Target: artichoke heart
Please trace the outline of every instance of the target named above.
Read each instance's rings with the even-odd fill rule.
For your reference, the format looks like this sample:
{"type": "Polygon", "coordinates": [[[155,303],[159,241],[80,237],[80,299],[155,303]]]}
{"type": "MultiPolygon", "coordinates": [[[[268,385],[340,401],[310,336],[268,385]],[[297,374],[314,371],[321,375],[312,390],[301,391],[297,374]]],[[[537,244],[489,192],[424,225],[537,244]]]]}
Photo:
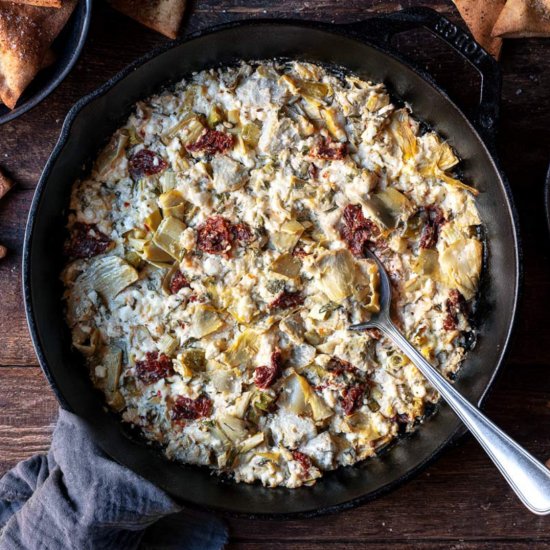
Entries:
{"type": "Polygon", "coordinates": [[[445,142],[441,142],[439,138],[436,134],[432,133],[423,137],[425,145],[429,152],[426,154],[427,160],[419,169],[419,173],[424,176],[433,177],[440,180],[453,187],[467,191],[476,197],[480,192],[476,189],[445,173],[456,165],[459,161],[450,145],[445,142]]]}
{"type": "Polygon", "coordinates": [[[107,256],[98,258],[92,262],[87,271],[77,280],[77,284],[83,288],[93,289],[104,299],[107,304],[111,302],[126,288],[138,280],[139,276],[137,270],[118,256],[107,256]]]}
{"type": "Polygon", "coordinates": [[[210,128],[215,128],[216,125],[224,121],[224,113],[223,109],[218,106],[214,106],[210,111],[207,121],[210,128]]]}
{"type": "Polygon", "coordinates": [[[142,254],[144,246],[148,243],[147,231],[140,229],[134,229],[125,234],[125,240],[131,249],[142,254]]]}
{"type": "Polygon", "coordinates": [[[181,237],[187,226],[180,220],[174,217],[169,217],[164,219],[158,227],[153,238],[153,243],[176,260],[180,261],[186,251],[182,246],[181,241],[181,237]]]}
{"type": "Polygon", "coordinates": [[[365,442],[369,442],[374,441],[380,438],[380,433],[374,424],[371,418],[364,414],[360,413],[356,413],[356,414],[346,419],[347,426],[350,431],[360,436],[361,440],[365,442]]]}
{"type": "Polygon", "coordinates": [[[261,444],[264,440],[264,435],[262,432],[258,432],[241,443],[241,444],[239,449],[241,453],[245,453],[251,450],[261,444]]]}
{"type": "Polygon", "coordinates": [[[292,78],[288,75],[283,75],[279,80],[279,82],[285,84],[291,93],[295,95],[301,95],[305,97],[312,98],[319,100],[324,99],[333,94],[333,90],[330,85],[322,82],[310,81],[292,78]]]}
{"type": "Polygon", "coordinates": [[[201,338],[216,331],[224,324],[223,321],[218,314],[215,309],[207,305],[198,305],[195,309],[193,317],[192,333],[194,338],[201,338]]]}
{"type": "Polygon", "coordinates": [[[340,249],[332,251],[328,251],[319,257],[317,261],[317,282],[320,289],[337,307],[347,298],[353,295],[355,299],[369,311],[378,311],[379,307],[378,285],[379,281],[379,275],[378,270],[374,262],[367,260],[355,260],[348,249],[340,249]]]}
{"type": "Polygon", "coordinates": [[[164,143],[168,142],[178,134],[182,137],[182,141],[185,146],[195,142],[202,133],[205,127],[201,119],[196,115],[192,114],[184,117],[167,131],[162,137],[164,143]]]}
{"type": "Polygon", "coordinates": [[[221,415],[218,419],[218,424],[220,428],[229,440],[230,439],[233,443],[237,443],[247,438],[248,434],[245,423],[243,420],[230,415],[221,415]]]}
{"type": "Polygon", "coordinates": [[[392,227],[395,227],[400,219],[406,219],[414,212],[414,204],[402,193],[393,187],[389,187],[384,190],[376,194],[376,196],[386,208],[389,214],[393,219],[392,227]]]}
{"type": "Polygon", "coordinates": [[[204,371],[206,365],[205,352],[201,349],[194,348],[192,349],[185,350],[180,354],[178,356],[178,361],[187,373],[187,368],[194,372],[204,371]]]}
{"type": "Polygon", "coordinates": [[[329,107],[320,111],[323,118],[332,137],[339,141],[343,142],[347,140],[347,135],[344,128],[343,118],[341,114],[333,107],[329,107]]]}
{"type": "Polygon", "coordinates": [[[252,391],[245,391],[238,397],[237,397],[233,406],[233,415],[237,417],[242,419],[245,415],[250,403],[252,396],[252,391]]]}
{"type": "Polygon", "coordinates": [[[352,254],[346,249],[338,249],[340,250],[328,251],[320,256],[317,261],[317,280],[320,290],[333,302],[340,304],[353,293],[355,274],[355,263],[352,254]]]}
{"type": "Polygon", "coordinates": [[[310,412],[315,421],[321,421],[326,419],[333,415],[332,409],[328,407],[323,398],[316,393],[310,385],[306,378],[294,372],[285,381],[284,386],[284,390],[278,403],[282,407],[287,409],[295,414],[304,414],[310,412]]]}
{"type": "Polygon", "coordinates": [[[390,97],[386,94],[381,94],[374,92],[369,96],[366,105],[367,111],[373,112],[377,111],[390,104],[390,97]]]}
{"type": "Polygon", "coordinates": [[[102,360],[102,365],[106,368],[105,386],[104,390],[112,394],[117,390],[120,377],[122,370],[122,350],[115,346],[108,346],[103,355],[102,360]]]}
{"type": "Polygon", "coordinates": [[[169,356],[173,354],[173,352],[177,349],[178,345],[178,341],[166,332],[158,341],[157,343],[159,351],[169,356]]]}
{"type": "Polygon", "coordinates": [[[255,357],[258,351],[258,333],[248,328],[238,335],[229,349],[226,354],[226,361],[233,367],[247,366],[255,357]]]}
{"type": "Polygon", "coordinates": [[[382,230],[390,230],[395,228],[396,224],[396,220],[392,211],[379,196],[374,195],[369,198],[360,200],[362,206],[363,206],[366,216],[375,222],[382,230]]]}
{"type": "Polygon", "coordinates": [[[188,204],[179,191],[172,189],[160,195],[159,202],[164,218],[172,217],[181,220],[185,220],[186,213],[188,204]]]}
{"type": "Polygon", "coordinates": [[[333,88],[329,84],[321,82],[299,80],[298,85],[300,89],[300,93],[304,96],[312,97],[316,99],[325,99],[333,94],[333,88]]]}
{"type": "Polygon", "coordinates": [[[170,268],[174,262],[173,257],[157,246],[152,242],[146,242],[143,246],[142,254],[142,258],[151,264],[157,267],[162,269],[166,268],[170,268]]]}
{"type": "Polygon", "coordinates": [[[76,349],[86,357],[92,357],[96,352],[98,346],[100,342],[100,332],[94,328],[91,332],[89,336],[83,340],[76,337],[76,334],[73,334],[72,344],[74,347],[76,349]]]}
{"type": "Polygon", "coordinates": [[[261,133],[260,128],[256,124],[252,123],[246,123],[242,128],[241,132],[241,136],[245,144],[254,147],[258,144],[261,133]]]}
{"type": "Polygon", "coordinates": [[[432,249],[421,249],[417,258],[412,267],[413,271],[418,275],[431,277],[432,279],[437,280],[439,273],[439,256],[437,251],[432,249]]]}
{"type": "Polygon", "coordinates": [[[459,290],[466,300],[472,299],[476,292],[482,264],[482,259],[483,247],[480,241],[473,239],[461,239],[456,241],[442,251],[439,257],[439,263],[441,271],[441,275],[444,283],[451,288],[459,290]]]}
{"type": "Polygon", "coordinates": [[[162,220],[162,216],[159,210],[155,209],[145,218],[144,223],[148,231],[152,231],[152,232],[156,231],[162,220]]]}
{"type": "Polygon", "coordinates": [[[120,132],[114,135],[109,143],[100,154],[96,163],[96,169],[100,178],[105,176],[115,165],[117,161],[121,158],[125,151],[129,139],[128,135],[120,132]]]}
{"type": "Polygon", "coordinates": [[[416,136],[411,127],[411,118],[405,109],[400,109],[394,113],[393,119],[390,125],[390,132],[395,142],[401,151],[404,163],[412,159],[416,156],[418,148],[417,140],[416,136]]]}
{"type": "Polygon", "coordinates": [[[288,253],[286,253],[277,257],[271,264],[270,269],[274,274],[287,279],[294,279],[298,277],[300,273],[301,263],[299,259],[288,253]]]}
{"type": "Polygon", "coordinates": [[[368,311],[373,312],[378,312],[380,308],[379,297],[379,273],[378,268],[374,261],[368,260],[362,260],[356,263],[356,268],[353,289],[354,298],[368,311]]]}
{"type": "Polygon", "coordinates": [[[455,166],[459,161],[451,147],[447,142],[441,143],[439,148],[438,155],[437,165],[442,171],[446,171],[455,166]]]}
{"type": "Polygon", "coordinates": [[[288,75],[284,75],[280,77],[279,82],[280,84],[284,84],[289,90],[292,94],[297,95],[299,94],[300,90],[298,84],[295,79],[294,79],[288,75]]]}
{"type": "Polygon", "coordinates": [[[214,187],[217,193],[223,193],[236,191],[244,185],[246,181],[246,169],[242,164],[225,155],[217,155],[211,160],[212,173],[214,187]]]}
{"type": "Polygon", "coordinates": [[[279,252],[291,252],[299,241],[305,229],[303,225],[296,220],[289,220],[282,224],[279,231],[275,232],[271,235],[271,240],[279,252]]]}
{"type": "Polygon", "coordinates": [[[208,364],[207,372],[211,382],[216,391],[228,395],[233,395],[235,392],[240,390],[240,371],[236,372],[222,363],[215,361],[210,361],[208,364]]]}

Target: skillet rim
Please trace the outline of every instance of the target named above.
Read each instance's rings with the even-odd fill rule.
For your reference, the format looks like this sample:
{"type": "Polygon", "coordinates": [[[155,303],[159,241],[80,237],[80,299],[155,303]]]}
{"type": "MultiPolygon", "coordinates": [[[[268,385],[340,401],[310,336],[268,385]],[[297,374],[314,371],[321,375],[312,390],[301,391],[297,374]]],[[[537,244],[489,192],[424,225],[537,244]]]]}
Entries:
{"type": "MultiPolygon", "coordinates": [[[[492,143],[487,143],[473,123],[428,73],[385,44],[351,32],[348,28],[351,24],[332,24],[314,21],[280,18],[261,18],[257,19],[244,19],[210,27],[188,34],[175,41],[162,44],[135,60],[106,82],[77,101],[66,115],[58,140],[47,161],[36,188],[29,212],[24,238],[22,278],[24,305],[31,338],[42,370],[62,407],[73,412],[54,380],[53,373],[45,359],[34,314],[31,293],[31,252],[36,214],[45,195],[45,190],[54,165],[58,161],[69,138],[72,127],[83,108],[102,97],[121,81],[148,62],[162,54],[193,40],[227,30],[252,26],[284,26],[305,28],[342,36],[347,39],[366,45],[392,58],[425,81],[453,107],[476,137],[490,162],[502,188],[511,225],[514,250],[514,264],[515,283],[511,313],[511,321],[506,332],[499,358],[476,404],[481,407],[494,383],[508,355],[513,334],[517,326],[518,309],[523,281],[523,259],[519,230],[519,219],[509,184],[500,166],[492,143]]],[[[324,506],[306,511],[273,513],[235,511],[213,505],[202,505],[178,496],[177,500],[193,507],[211,511],[229,517],[285,520],[320,516],[353,508],[388,493],[414,477],[435,461],[444,451],[457,443],[468,431],[463,425],[458,425],[433,452],[404,474],[383,486],[368,493],[338,504],[324,506]]],[[[400,10],[377,16],[383,19],[387,15],[409,10],[400,10]]],[[[437,13],[426,7],[425,11],[437,13]]],[[[372,21],[376,16],[363,21],[372,21]]]]}

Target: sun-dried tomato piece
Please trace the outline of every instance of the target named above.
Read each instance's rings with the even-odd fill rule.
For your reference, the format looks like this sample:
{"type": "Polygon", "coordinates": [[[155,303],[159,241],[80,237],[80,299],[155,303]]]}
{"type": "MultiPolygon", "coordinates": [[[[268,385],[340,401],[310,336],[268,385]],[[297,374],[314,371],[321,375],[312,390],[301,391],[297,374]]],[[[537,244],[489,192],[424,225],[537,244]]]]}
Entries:
{"type": "Polygon", "coordinates": [[[382,334],[381,331],[375,328],[371,328],[373,329],[368,329],[364,332],[367,334],[373,339],[375,340],[379,340],[382,338],[382,334]]]}
{"type": "Polygon", "coordinates": [[[448,313],[445,318],[443,322],[443,326],[444,330],[449,331],[451,331],[456,330],[457,326],[457,320],[452,314],[448,313]]]}
{"type": "Polygon", "coordinates": [[[283,291],[268,305],[269,309],[286,309],[300,305],[304,304],[305,297],[299,291],[291,292],[283,291]]]}
{"type": "Polygon", "coordinates": [[[312,162],[309,166],[308,171],[308,175],[310,179],[315,180],[317,179],[319,174],[319,170],[317,166],[313,163],[312,162]]]}
{"type": "Polygon", "coordinates": [[[213,155],[217,153],[223,153],[233,148],[235,140],[233,135],[218,131],[209,129],[202,133],[196,142],[187,146],[187,150],[191,152],[203,152],[209,155],[213,155]]]}
{"type": "Polygon", "coordinates": [[[136,375],[142,382],[148,385],[156,382],[161,379],[172,375],[174,372],[171,359],[167,356],[156,351],[154,352],[147,352],[145,360],[141,361],[136,361],[136,375]]]}
{"type": "Polygon", "coordinates": [[[171,418],[176,421],[185,420],[195,420],[201,418],[210,416],[212,412],[212,401],[206,396],[200,396],[196,399],[189,398],[184,396],[178,396],[173,403],[171,409],[171,418]]]}
{"type": "Polygon", "coordinates": [[[167,162],[155,152],[147,149],[142,149],[133,155],[129,160],[129,170],[130,174],[133,179],[138,179],[142,177],[157,174],[165,170],[168,166],[167,162]]]}
{"type": "Polygon", "coordinates": [[[343,394],[342,405],[344,409],[345,414],[349,416],[358,408],[362,405],[363,398],[365,393],[365,386],[360,384],[359,384],[346,389],[343,394]]]}
{"type": "Polygon", "coordinates": [[[312,464],[311,460],[308,456],[301,452],[295,450],[295,451],[292,452],[293,459],[300,463],[300,464],[304,471],[304,474],[308,472],[312,466],[312,464]]]}
{"type": "Polygon", "coordinates": [[[449,307],[459,308],[460,312],[466,304],[465,299],[463,295],[457,289],[453,289],[449,292],[449,296],[447,302],[449,307]]]}
{"type": "Polygon", "coordinates": [[[466,306],[466,302],[463,295],[458,290],[454,289],[449,292],[449,296],[445,303],[445,310],[447,314],[442,327],[447,331],[456,330],[458,325],[459,315],[465,313],[466,306]]]}
{"type": "Polygon", "coordinates": [[[257,387],[261,389],[267,389],[278,379],[282,371],[282,355],[280,350],[275,350],[271,356],[270,365],[257,367],[254,372],[254,382],[257,387]]]}
{"type": "Polygon", "coordinates": [[[365,246],[374,245],[380,233],[378,228],[372,221],[365,218],[360,205],[350,205],[345,206],[343,213],[343,218],[340,230],[340,236],[346,243],[351,252],[356,256],[360,257],[364,256],[365,246]]]}
{"type": "Polygon", "coordinates": [[[354,365],[347,361],[335,356],[332,356],[327,366],[328,370],[333,373],[337,376],[341,375],[346,372],[351,374],[355,374],[359,371],[354,365]]]}
{"type": "Polygon", "coordinates": [[[347,147],[346,143],[336,142],[330,139],[326,139],[316,144],[311,151],[311,155],[314,157],[325,160],[342,160],[347,154],[347,147]]]}
{"type": "Polygon", "coordinates": [[[411,419],[409,417],[407,413],[401,413],[395,415],[390,419],[395,422],[396,422],[401,426],[407,426],[411,419]]]}
{"type": "Polygon", "coordinates": [[[221,216],[214,216],[209,218],[201,225],[197,228],[197,248],[202,251],[212,254],[227,256],[231,248],[234,239],[233,235],[231,222],[221,216]]]}
{"type": "Polygon", "coordinates": [[[446,220],[442,211],[438,206],[429,206],[425,208],[426,218],[426,223],[422,231],[420,241],[420,248],[427,249],[434,248],[438,241],[440,228],[446,221],[446,220]]]}
{"type": "Polygon", "coordinates": [[[309,255],[304,249],[300,247],[296,247],[292,252],[292,254],[293,256],[301,259],[309,255]]]}
{"type": "Polygon", "coordinates": [[[89,224],[77,222],[72,225],[70,238],[65,247],[65,254],[71,258],[89,258],[95,256],[104,252],[110,248],[112,242],[110,238],[99,230],[95,224],[89,224]]]}
{"type": "Polygon", "coordinates": [[[177,294],[182,288],[191,287],[187,279],[179,269],[174,275],[170,283],[170,290],[172,294],[177,294]]]}
{"type": "Polygon", "coordinates": [[[253,234],[252,230],[248,224],[244,223],[236,223],[238,224],[233,224],[231,229],[233,234],[234,239],[239,241],[243,243],[247,243],[253,241],[253,234]]]}

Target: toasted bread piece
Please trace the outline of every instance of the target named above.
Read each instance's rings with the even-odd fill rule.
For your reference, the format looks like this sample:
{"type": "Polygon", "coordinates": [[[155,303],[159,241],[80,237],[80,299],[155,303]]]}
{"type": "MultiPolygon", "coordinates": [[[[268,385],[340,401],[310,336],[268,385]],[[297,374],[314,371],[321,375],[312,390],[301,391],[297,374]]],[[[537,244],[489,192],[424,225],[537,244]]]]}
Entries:
{"type": "Polygon", "coordinates": [[[533,37],[550,37],[550,0],[508,0],[506,4],[494,26],[492,34],[495,37],[510,38],[533,37]]]}
{"type": "Polygon", "coordinates": [[[24,90],[33,79],[42,66],[45,55],[51,44],[65,25],[78,0],[64,0],[59,10],[0,1],[0,98],[8,107],[13,109],[24,90]]]}
{"type": "Polygon", "coordinates": [[[11,179],[9,178],[0,170],[0,198],[1,198],[13,187],[13,183],[11,179]]]}
{"type": "Polygon", "coordinates": [[[7,249],[5,246],[1,245],[0,246],[0,260],[6,257],[7,255],[7,249]]]}
{"type": "Polygon", "coordinates": [[[107,0],[113,7],[124,14],[129,16],[142,24],[159,32],[172,39],[176,38],[180,27],[185,7],[185,0],[107,0]]]}
{"type": "Polygon", "coordinates": [[[25,4],[34,6],[45,7],[53,7],[58,8],[62,7],[62,0],[10,0],[15,4],[25,4]]]}
{"type": "Polygon", "coordinates": [[[493,27],[499,16],[507,0],[453,0],[457,8],[477,42],[492,55],[498,59],[502,43],[500,38],[492,36],[493,27]]]}

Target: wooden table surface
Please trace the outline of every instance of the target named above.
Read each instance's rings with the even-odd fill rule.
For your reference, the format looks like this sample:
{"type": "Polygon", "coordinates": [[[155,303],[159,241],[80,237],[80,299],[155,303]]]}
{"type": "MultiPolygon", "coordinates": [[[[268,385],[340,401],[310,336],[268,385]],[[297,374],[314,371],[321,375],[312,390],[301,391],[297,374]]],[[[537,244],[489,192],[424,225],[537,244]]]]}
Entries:
{"type": "MultiPolygon", "coordinates": [[[[57,403],[38,366],[26,325],[21,292],[21,253],[26,217],[37,180],[57,138],[66,113],[77,99],[94,89],[140,55],[166,40],[97,2],[89,37],[77,66],[63,84],[42,104],[17,120],[0,127],[0,164],[12,174],[18,185],[0,204],[0,241],[10,249],[9,257],[0,264],[0,474],[31,454],[47,451],[57,412],[57,403]]],[[[232,543],[236,548],[320,548],[329,545],[339,548],[383,548],[391,544],[398,548],[550,548],[550,520],[529,514],[518,502],[471,436],[466,438],[411,482],[381,499],[346,512],[314,519],[273,523],[229,520],[232,543]]],[[[519,209],[524,249],[525,275],[523,300],[514,342],[503,372],[487,402],[488,415],[544,462],[550,457],[550,325],[547,321],[550,307],[550,250],[543,203],[543,184],[550,151],[550,39],[507,40],[501,58],[504,80],[501,119],[498,148],[519,209]]],[[[297,17],[338,22],[357,21],[379,11],[391,11],[408,2],[356,0],[202,0],[189,4],[183,29],[191,31],[230,20],[254,17],[297,17]]],[[[462,104],[470,107],[476,95],[476,80],[450,50],[426,33],[419,33],[397,42],[398,46],[430,69],[462,104]]],[[[423,2],[460,21],[452,4],[442,0],[423,2]]]]}

